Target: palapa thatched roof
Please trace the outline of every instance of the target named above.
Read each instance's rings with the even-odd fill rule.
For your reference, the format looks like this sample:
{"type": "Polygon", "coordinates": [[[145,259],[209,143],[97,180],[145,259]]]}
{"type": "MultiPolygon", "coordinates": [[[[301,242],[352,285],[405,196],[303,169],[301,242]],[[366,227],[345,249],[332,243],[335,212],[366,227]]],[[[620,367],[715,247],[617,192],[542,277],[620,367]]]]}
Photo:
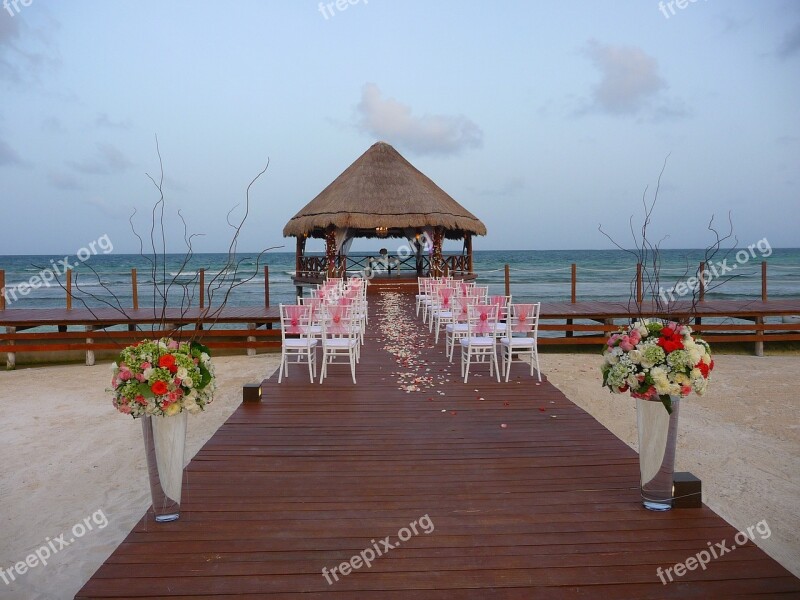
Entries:
{"type": "Polygon", "coordinates": [[[378,227],[387,227],[391,233],[407,228],[444,227],[447,238],[462,237],[464,233],[486,235],[486,228],[484,224],[411,164],[390,145],[384,142],[376,142],[288,222],[283,231],[284,236],[319,236],[324,229],[331,226],[353,230],[361,230],[362,236],[369,236],[378,227]]]}

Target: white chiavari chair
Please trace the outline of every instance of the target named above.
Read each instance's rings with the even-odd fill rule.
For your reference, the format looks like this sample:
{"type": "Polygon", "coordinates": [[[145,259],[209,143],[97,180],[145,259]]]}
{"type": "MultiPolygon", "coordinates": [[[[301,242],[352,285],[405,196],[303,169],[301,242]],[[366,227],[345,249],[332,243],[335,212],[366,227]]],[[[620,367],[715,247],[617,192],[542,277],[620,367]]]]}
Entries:
{"type": "Polygon", "coordinates": [[[519,359],[526,358],[530,365],[530,375],[533,376],[534,364],[538,375],[538,381],[541,381],[537,344],[538,340],[538,328],[541,303],[533,304],[511,304],[509,309],[508,330],[507,334],[500,339],[502,362],[505,381],[508,382],[512,362],[526,362],[526,360],[514,360],[515,356],[519,359]]]}

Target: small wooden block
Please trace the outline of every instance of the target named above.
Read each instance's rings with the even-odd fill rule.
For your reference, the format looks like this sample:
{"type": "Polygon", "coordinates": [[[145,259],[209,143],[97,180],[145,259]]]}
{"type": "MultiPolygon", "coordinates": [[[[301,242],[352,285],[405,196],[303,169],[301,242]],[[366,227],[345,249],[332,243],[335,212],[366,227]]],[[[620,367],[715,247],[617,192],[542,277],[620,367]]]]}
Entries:
{"type": "Polygon", "coordinates": [[[260,402],[262,393],[261,392],[261,384],[252,383],[250,384],[245,384],[243,387],[243,396],[242,401],[246,403],[251,402],[260,402]]]}
{"type": "Polygon", "coordinates": [[[673,508],[702,508],[701,480],[689,472],[676,472],[673,476],[673,508]]]}

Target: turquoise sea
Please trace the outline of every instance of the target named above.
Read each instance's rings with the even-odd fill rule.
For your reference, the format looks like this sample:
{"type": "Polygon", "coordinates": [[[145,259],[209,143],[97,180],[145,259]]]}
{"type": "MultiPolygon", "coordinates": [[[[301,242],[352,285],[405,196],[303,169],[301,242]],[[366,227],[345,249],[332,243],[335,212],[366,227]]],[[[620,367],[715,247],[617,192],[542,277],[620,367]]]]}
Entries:
{"type": "MultiPolygon", "coordinates": [[[[474,266],[480,282],[489,285],[491,293],[502,293],[505,263],[510,266],[512,295],[516,301],[570,301],[571,263],[577,264],[577,300],[627,300],[635,274],[635,258],[621,250],[564,250],[560,251],[475,251],[474,266]]],[[[114,302],[111,290],[124,306],[131,306],[131,268],[137,268],[140,306],[153,305],[152,268],[142,256],[99,252],[80,261],[78,257],[13,255],[0,257],[0,270],[5,270],[7,306],[11,308],[38,308],[61,307],[65,305],[65,291],[54,281],[39,285],[38,289],[20,288],[19,284],[35,284],[62,272],[64,259],[74,266],[74,295],[83,297],[90,305],[99,306],[103,301],[114,302]]],[[[199,268],[206,269],[206,284],[215,276],[224,276],[237,284],[228,301],[228,306],[248,306],[264,304],[264,285],[263,264],[269,265],[271,304],[290,303],[296,294],[290,278],[294,268],[294,252],[265,253],[258,266],[255,254],[240,253],[238,272],[226,267],[227,254],[196,254],[187,265],[182,265],[183,255],[167,255],[166,266],[158,271],[176,282],[170,293],[171,304],[179,306],[182,292],[179,284],[192,282],[199,268]]],[[[720,251],[709,266],[716,266],[717,276],[709,284],[706,298],[761,298],[761,262],[767,262],[769,299],[800,297],[800,249],[755,247],[751,249],[720,251]],[[720,264],[726,258],[725,268],[720,264]]],[[[669,288],[693,275],[703,257],[703,250],[661,250],[660,282],[663,287],[669,288]]],[[[218,304],[221,295],[218,291],[212,304],[218,304]]]]}

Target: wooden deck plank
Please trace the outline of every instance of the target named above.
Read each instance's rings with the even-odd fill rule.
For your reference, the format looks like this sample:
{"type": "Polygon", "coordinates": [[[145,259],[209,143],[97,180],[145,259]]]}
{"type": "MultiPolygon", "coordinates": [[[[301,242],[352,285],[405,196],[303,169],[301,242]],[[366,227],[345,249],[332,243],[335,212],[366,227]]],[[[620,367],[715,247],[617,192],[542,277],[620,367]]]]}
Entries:
{"type": "Polygon", "coordinates": [[[416,340],[414,357],[404,361],[384,351],[373,299],[371,326],[354,386],[346,366],[333,366],[324,384],[310,383],[302,368],[294,367],[290,377],[278,386],[275,375],[263,384],[262,403],[241,405],[187,466],[181,520],[157,525],[146,515],[76,597],[81,598],[356,598],[703,598],[762,593],[790,596],[800,594],[800,581],[750,542],[663,586],[655,570],[668,568],[725,539],[730,547],[737,531],[707,507],[658,513],[646,512],[639,503],[637,454],[545,380],[539,386],[521,365],[514,365],[511,383],[496,383],[480,365],[465,384],[426,331],[416,340]],[[395,544],[399,530],[427,514],[435,527],[429,534],[421,532],[364,567],[328,585],[321,569],[332,569],[386,536],[395,544]],[[410,394],[399,388],[399,375],[409,372],[431,378],[432,385],[410,394]]]}

